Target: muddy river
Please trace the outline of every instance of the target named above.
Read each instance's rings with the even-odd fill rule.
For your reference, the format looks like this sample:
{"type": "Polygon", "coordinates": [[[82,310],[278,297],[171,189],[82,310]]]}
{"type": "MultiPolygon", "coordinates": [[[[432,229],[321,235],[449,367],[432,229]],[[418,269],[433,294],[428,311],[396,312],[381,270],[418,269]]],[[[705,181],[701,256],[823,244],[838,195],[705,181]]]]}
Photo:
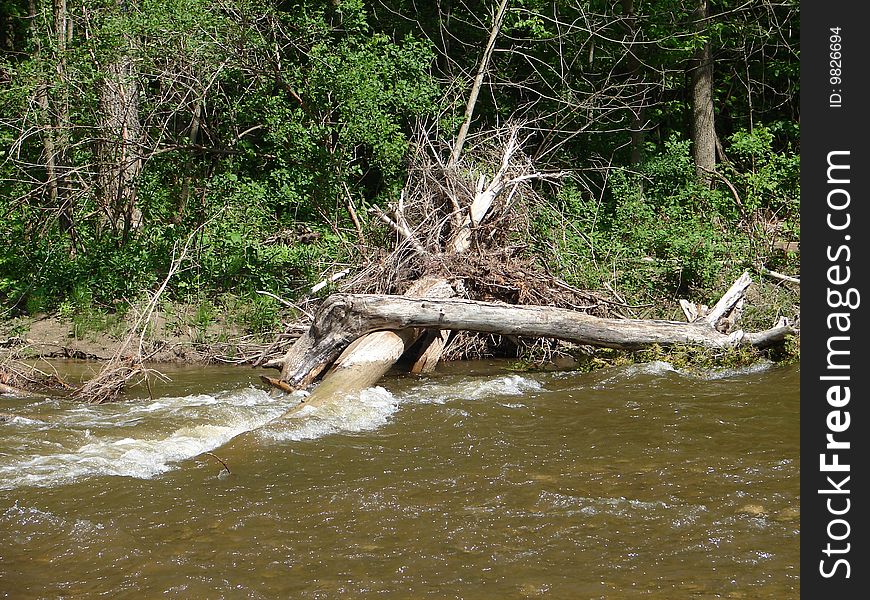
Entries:
{"type": "MultiPolygon", "coordinates": [[[[799,596],[799,367],[765,366],[692,375],[660,362],[582,374],[575,372],[517,373],[501,362],[452,364],[427,377],[389,376],[376,388],[277,425],[264,426],[288,407],[288,399],[272,397],[257,384],[257,371],[239,367],[174,368],[149,397],[95,407],[62,399],[0,397],[0,410],[17,416],[0,426],[0,598],[252,598],[477,598],[654,599],[716,598],[787,599],[799,596]]],[[[89,366],[62,365],[69,372],[89,366]]]]}

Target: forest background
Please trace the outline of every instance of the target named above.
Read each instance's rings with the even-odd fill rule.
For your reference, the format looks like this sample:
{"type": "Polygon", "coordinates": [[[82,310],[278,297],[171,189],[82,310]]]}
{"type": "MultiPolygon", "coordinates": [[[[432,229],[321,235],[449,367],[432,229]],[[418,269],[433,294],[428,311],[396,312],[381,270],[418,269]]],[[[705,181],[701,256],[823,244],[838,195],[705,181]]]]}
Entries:
{"type": "MultiPolygon", "coordinates": [[[[797,1],[631,0],[590,1],[334,0],[0,0],[0,315],[21,329],[44,314],[66,319],[73,337],[118,326],[130,308],[165,281],[182,245],[189,243],[185,262],[167,283],[164,309],[179,316],[173,323],[199,332],[200,342],[234,329],[265,337],[299,314],[301,302],[329,294],[343,272],[378,263],[395,246],[398,234],[378,217],[400,201],[414,158],[429,146],[452,149],[465,119],[466,102],[500,7],[505,9],[465,141],[464,162],[483,172],[503,128],[517,126],[523,154],[540,171],[561,174],[537,183],[535,200],[515,209],[504,245],[510,255],[582,289],[607,291],[631,316],[675,318],[678,297],[701,303],[714,301],[744,269],[758,275],[770,270],[793,275],[799,271],[799,7],[797,1]]],[[[780,282],[772,282],[750,317],[766,328],[782,314],[793,317],[798,294],[780,282]]]]}

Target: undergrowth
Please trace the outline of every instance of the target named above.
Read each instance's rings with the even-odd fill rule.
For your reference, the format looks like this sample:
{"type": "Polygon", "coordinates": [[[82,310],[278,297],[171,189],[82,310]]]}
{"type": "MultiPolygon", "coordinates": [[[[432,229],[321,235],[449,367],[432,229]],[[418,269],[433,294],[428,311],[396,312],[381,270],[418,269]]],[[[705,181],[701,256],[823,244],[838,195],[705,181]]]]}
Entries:
{"type": "MultiPolygon", "coordinates": [[[[702,304],[712,304],[745,269],[759,282],[761,267],[792,273],[799,271],[799,254],[780,250],[785,243],[799,240],[799,156],[790,151],[775,151],[772,133],[759,126],[751,133],[742,130],[731,136],[728,152],[736,161],[720,165],[721,180],[716,178],[709,187],[696,177],[689,141],[674,135],[666,143],[663,150],[635,169],[616,168],[599,192],[577,180],[564,185],[551,205],[542,207],[535,213],[533,237],[529,240],[538,256],[570,283],[585,289],[606,289],[616,293],[643,318],[672,318],[677,299],[684,298],[702,304]]],[[[794,309],[783,310],[786,304],[796,305],[799,301],[796,292],[776,292],[773,286],[766,286],[773,293],[755,306],[767,306],[767,312],[795,313],[794,309]]]]}

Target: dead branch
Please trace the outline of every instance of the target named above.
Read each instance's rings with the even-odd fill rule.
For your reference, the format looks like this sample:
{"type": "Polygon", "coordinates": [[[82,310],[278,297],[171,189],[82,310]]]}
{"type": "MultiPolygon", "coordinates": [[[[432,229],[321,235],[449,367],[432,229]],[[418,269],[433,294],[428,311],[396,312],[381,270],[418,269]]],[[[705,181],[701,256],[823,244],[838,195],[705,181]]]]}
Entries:
{"type": "Polygon", "coordinates": [[[790,276],[774,271],[762,266],[760,270],[761,274],[777,280],[789,283],[800,286],[800,279],[795,277],[790,276]]]}
{"type": "Polygon", "coordinates": [[[474,82],[471,89],[466,107],[464,118],[449,160],[447,165],[452,166],[457,163],[461,154],[474,112],[476,103],[486,70],[487,70],[497,37],[501,29],[507,6],[507,0],[502,0],[497,10],[486,47],[482,56],[474,82]]]}
{"type": "Polygon", "coordinates": [[[143,309],[112,357],[103,367],[98,375],[74,392],[74,396],[94,404],[99,404],[116,400],[129,383],[136,378],[148,383],[149,377],[153,376],[163,380],[167,378],[157,371],[146,367],[145,363],[150,356],[145,351],[146,335],[153,316],[157,310],[162,295],[174,274],[178,271],[187,255],[192,242],[206,224],[211,221],[207,221],[191,232],[179,252],[177,241],[173,251],[173,257],[167,274],[160,286],[148,299],[143,309]],[[131,352],[135,345],[135,351],[131,352]]]}

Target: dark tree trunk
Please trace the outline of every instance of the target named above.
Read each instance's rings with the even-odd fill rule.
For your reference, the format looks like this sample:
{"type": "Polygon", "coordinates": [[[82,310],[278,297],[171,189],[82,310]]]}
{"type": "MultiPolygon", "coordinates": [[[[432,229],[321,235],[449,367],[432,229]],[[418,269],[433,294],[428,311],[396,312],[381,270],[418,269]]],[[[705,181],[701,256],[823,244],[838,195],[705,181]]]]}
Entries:
{"type": "MultiPolygon", "coordinates": [[[[692,124],[693,156],[698,177],[709,184],[711,180],[710,172],[714,170],[716,165],[716,139],[713,103],[713,77],[711,45],[707,41],[696,53],[690,70],[691,90],[692,124]]],[[[706,27],[706,20],[708,16],[708,7],[707,0],[699,0],[695,12],[696,21],[695,25],[696,31],[703,31],[706,27]]]]}
{"type": "MultiPolygon", "coordinates": [[[[628,74],[631,79],[638,80],[642,75],[640,59],[637,54],[640,48],[633,43],[637,41],[638,31],[634,9],[634,0],[621,0],[623,15],[623,20],[627,31],[628,45],[626,49],[627,53],[627,66],[628,74]]],[[[631,108],[630,125],[631,150],[630,161],[632,165],[639,165],[643,159],[643,147],[646,137],[646,104],[645,98],[641,100],[631,108]]]]}
{"type": "MultiPolygon", "coordinates": [[[[76,238],[73,211],[73,202],[70,192],[68,173],[69,147],[69,104],[66,86],[66,50],[70,31],[68,21],[66,0],[55,0],[52,7],[54,46],[54,76],[48,75],[54,82],[53,86],[49,78],[36,90],[36,101],[41,113],[42,128],[43,164],[45,171],[48,200],[47,205],[55,214],[61,231],[68,234],[70,239],[70,255],[76,254],[76,238]]],[[[36,5],[30,4],[31,18],[36,18],[36,5]]]]}

